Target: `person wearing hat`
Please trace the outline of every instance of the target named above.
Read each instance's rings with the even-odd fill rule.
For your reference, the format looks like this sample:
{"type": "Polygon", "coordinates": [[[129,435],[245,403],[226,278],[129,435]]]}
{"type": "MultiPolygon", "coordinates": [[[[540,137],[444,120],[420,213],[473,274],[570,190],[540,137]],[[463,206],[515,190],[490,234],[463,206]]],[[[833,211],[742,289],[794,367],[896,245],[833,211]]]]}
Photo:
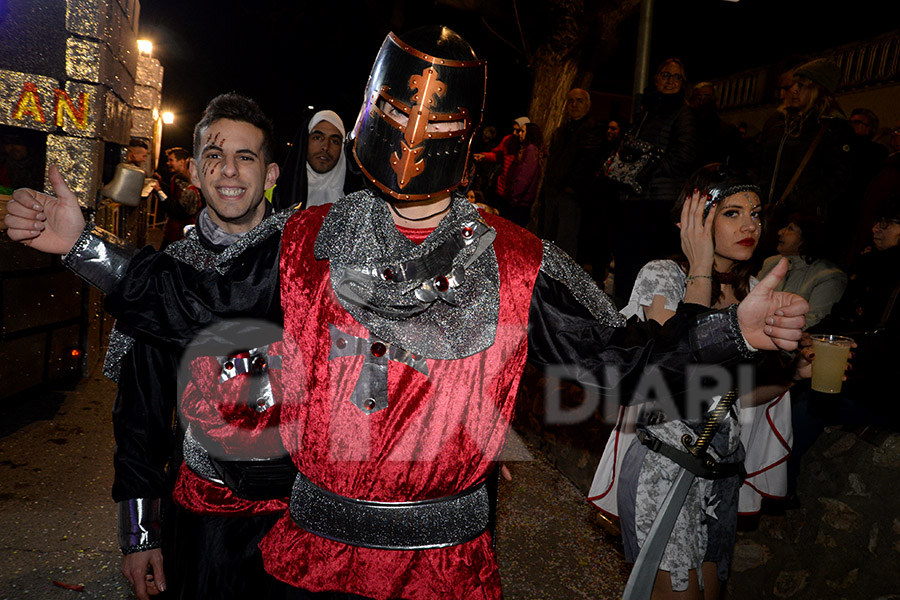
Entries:
{"type": "MultiPolygon", "coordinates": [[[[794,70],[792,84],[775,118],[769,120],[762,133],[759,171],[769,217],[776,220],[798,212],[826,218],[829,212],[838,212],[840,202],[845,201],[851,179],[853,165],[851,154],[853,131],[834,94],[840,80],[840,68],[830,60],[818,59],[801,65],[794,70]]],[[[774,249],[773,231],[771,227],[762,245],[774,249]]]]}

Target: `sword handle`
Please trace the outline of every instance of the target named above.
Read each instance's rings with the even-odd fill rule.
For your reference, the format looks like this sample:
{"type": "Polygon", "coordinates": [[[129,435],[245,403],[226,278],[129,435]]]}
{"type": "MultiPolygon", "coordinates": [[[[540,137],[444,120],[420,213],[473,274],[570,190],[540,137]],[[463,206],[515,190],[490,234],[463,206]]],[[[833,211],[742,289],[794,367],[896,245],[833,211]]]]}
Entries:
{"type": "Polygon", "coordinates": [[[702,457],[706,455],[706,451],[714,436],[723,422],[738,396],[737,389],[732,389],[723,396],[705,421],[701,432],[695,442],[690,434],[685,434],[682,438],[682,443],[688,452],[697,457],[702,457]]]}

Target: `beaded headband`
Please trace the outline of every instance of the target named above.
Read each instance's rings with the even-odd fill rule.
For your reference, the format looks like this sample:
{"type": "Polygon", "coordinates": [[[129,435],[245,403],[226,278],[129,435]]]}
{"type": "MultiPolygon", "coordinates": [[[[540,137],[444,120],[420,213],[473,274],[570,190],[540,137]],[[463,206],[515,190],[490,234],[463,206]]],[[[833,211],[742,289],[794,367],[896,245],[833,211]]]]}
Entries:
{"type": "Polygon", "coordinates": [[[723,187],[712,186],[707,192],[707,198],[704,209],[704,217],[707,216],[713,204],[717,203],[732,195],[742,192],[751,192],[755,193],[759,196],[761,192],[760,188],[756,185],[752,184],[742,184],[723,187]]]}

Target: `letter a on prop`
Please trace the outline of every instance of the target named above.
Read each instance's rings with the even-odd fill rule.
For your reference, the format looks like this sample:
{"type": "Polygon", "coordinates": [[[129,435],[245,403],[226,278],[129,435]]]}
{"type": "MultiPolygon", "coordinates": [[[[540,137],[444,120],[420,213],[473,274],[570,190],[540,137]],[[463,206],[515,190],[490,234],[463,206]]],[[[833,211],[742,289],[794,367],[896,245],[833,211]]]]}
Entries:
{"type": "Polygon", "coordinates": [[[41,104],[40,97],[36,86],[31,82],[24,83],[18,100],[12,114],[12,118],[16,120],[23,120],[24,115],[29,115],[36,121],[42,124],[46,123],[41,104]]]}

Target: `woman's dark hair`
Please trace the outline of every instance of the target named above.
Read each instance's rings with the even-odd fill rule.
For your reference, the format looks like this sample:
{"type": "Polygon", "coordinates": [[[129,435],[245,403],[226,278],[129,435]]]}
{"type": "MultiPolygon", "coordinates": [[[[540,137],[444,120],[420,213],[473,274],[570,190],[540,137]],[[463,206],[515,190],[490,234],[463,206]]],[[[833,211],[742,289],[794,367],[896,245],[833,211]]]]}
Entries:
{"type": "Polygon", "coordinates": [[[535,145],[539,150],[543,145],[543,140],[542,133],[539,126],[537,124],[529,122],[525,126],[525,137],[524,142],[526,145],[530,143],[535,145]]]}
{"type": "Polygon", "coordinates": [[[804,213],[794,213],[787,218],[784,225],[786,226],[792,223],[798,227],[801,231],[802,239],[799,249],[799,254],[809,265],[826,255],[827,249],[827,240],[824,220],[817,216],[804,213]]]}
{"type": "Polygon", "coordinates": [[[730,195],[744,191],[751,191],[761,196],[760,187],[756,185],[754,176],[745,169],[732,167],[724,163],[711,163],[695,171],[684,185],[672,208],[671,215],[673,222],[680,221],[682,207],[695,188],[703,195],[708,195],[706,211],[708,213],[711,203],[719,202],[730,195]]]}
{"type": "Polygon", "coordinates": [[[613,122],[617,123],[620,130],[622,136],[630,129],[631,125],[629,121],[625,118],[613,117],[607,122],[607,126],[613,122]]]}
{"type": "MultiPolygon", "coordinates": [[[[761,192],[752,175],[747,170],[731,167],[723,163],[713,163],[696,170],[685,184],[672,209],[673,222],[679,222],[683,205],[695,188],[708,199],[704,214],[708,215],[713,205],[736,193],[745,192],[752,192],[760,196],[761,192]]],[[[738,301],[743,300],[750,291],[750,277],[758,270],[754,260],[748,260],[735,263],[728,277],[738,301]]],[[[711,305],[716,303],[721,297],[723,280],[720,274],[714,270],[712,276],[711,305]]],[[[682,254],[678,262],[684,267],[688,267],[687,260],[682,254]]]]}

